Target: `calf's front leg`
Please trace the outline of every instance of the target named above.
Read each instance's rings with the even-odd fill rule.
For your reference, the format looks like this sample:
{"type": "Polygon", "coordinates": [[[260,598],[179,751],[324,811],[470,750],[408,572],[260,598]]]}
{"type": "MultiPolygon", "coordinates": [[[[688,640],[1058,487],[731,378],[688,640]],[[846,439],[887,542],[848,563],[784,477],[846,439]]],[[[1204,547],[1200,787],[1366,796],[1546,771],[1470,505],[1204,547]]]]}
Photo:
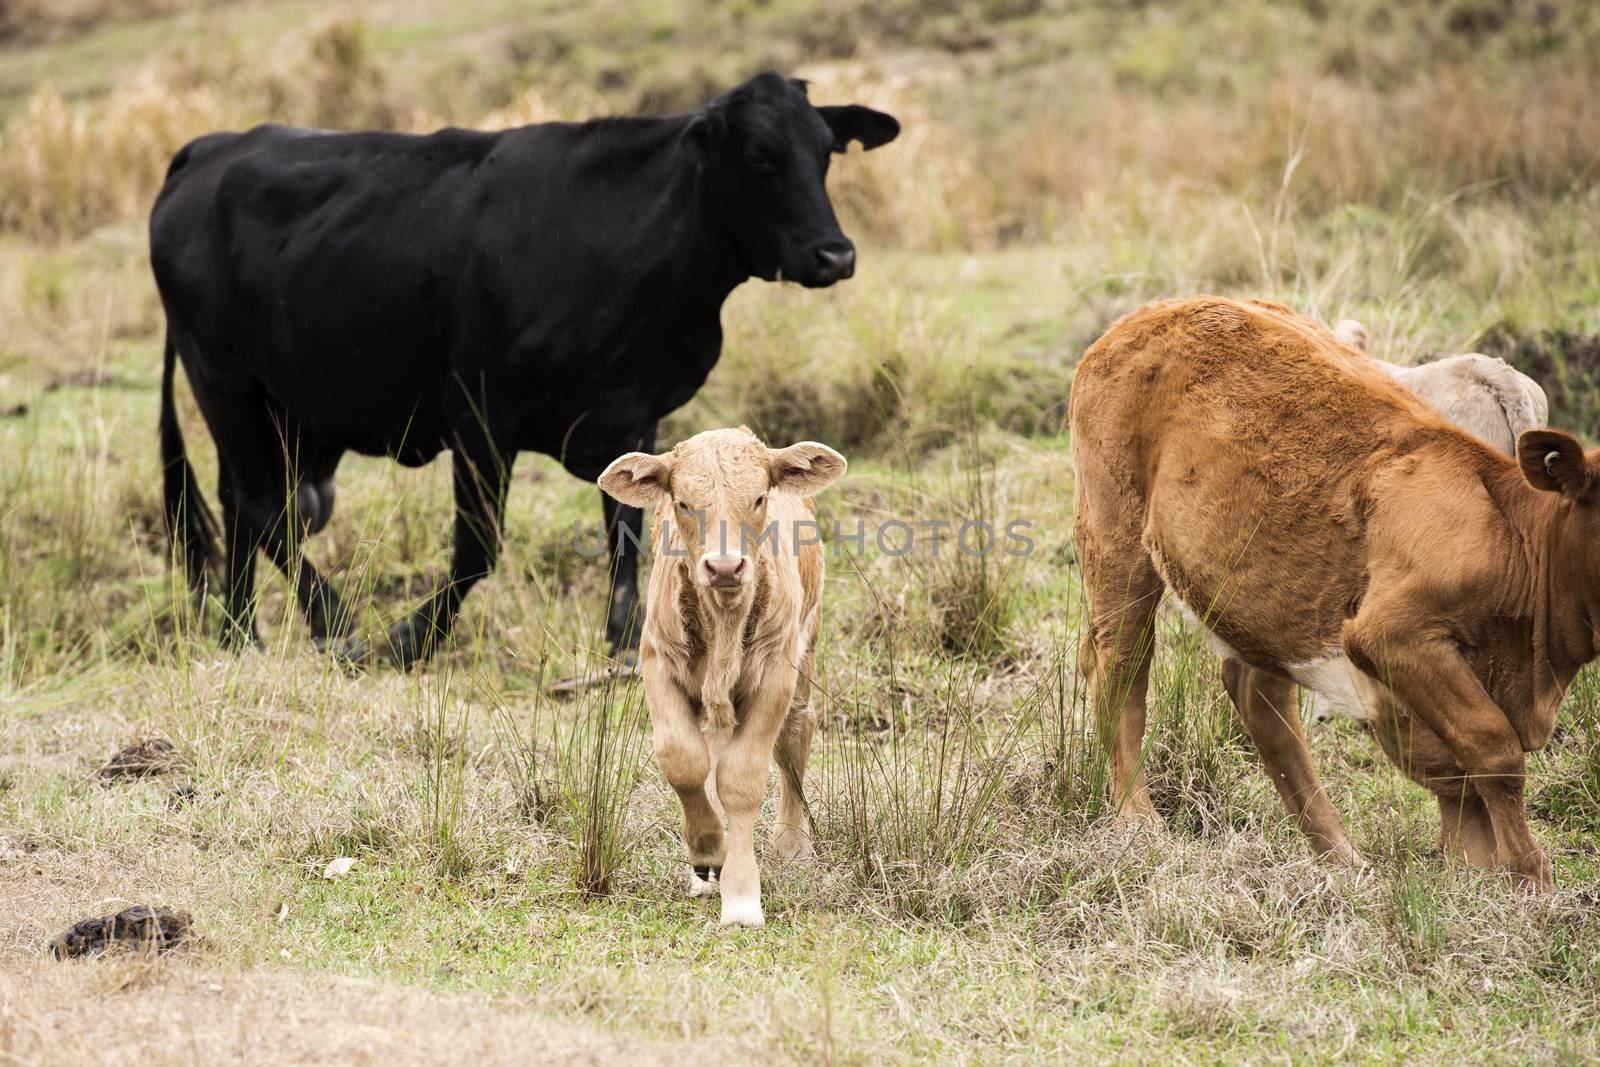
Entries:
{"type": "Polygon", "coordinates": [[[723,824],[706,793],[713,764],[710,752],[687,696],[666,665],[647,648],[644,657],[643,672],[652,731],[654,755],[665,779],[678,795],[683,811],[682,832],[692,870],[689,887],[692,896],[708,895],[711,889],[708,875],[724,865],[725,839],[723,824]]]}
{"type": "Polygon", "coordinates": [[[790,663],[769,667],[752,695],[746,700],[731,740],[716,769],[718,795],[728,817],[728,843],[726,860],[721,875],[721,927],[763,928],[764,914],[760,897],[760,878],[754,850],[754,823],[766,793],[774,745],[788,713],[795,690],[796,668],[790,663]]]}
{"type": "MultiPolygon", "coordinates": [[[[1534,838],[1526,818],[1525,801],[1526,760],[1520,737],[1448,637],[1426,633],[1406,638],[1406,627],[1385,625],[1388,617],[1379,605],[1368,605],[1345,626],[1344,650],[1360,669],[1389,686],[1402,705],[1447,747],[1481,802],[1493,832],[1496,859],[1516,871],[1527,885],[1547,892],[1554,890],[1550,864],[1534,838]]],[[[1452,831],[1466,854],[1482,853],[1476,806],[1469,806],[1464,813],[1473,817],[1471,826],[1451,825],[1447,815],[1442,828],[1448,848],[1452,831]],[[1463,829],[1472,835],[1461,841],[1463,829]]]]}

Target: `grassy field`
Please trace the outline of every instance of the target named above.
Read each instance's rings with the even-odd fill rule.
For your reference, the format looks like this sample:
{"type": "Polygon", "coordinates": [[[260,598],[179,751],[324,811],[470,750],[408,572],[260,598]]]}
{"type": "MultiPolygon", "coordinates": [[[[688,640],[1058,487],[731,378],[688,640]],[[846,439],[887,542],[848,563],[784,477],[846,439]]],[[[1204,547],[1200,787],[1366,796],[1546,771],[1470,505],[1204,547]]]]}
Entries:
{"type": "MultiPolygon", "coordinates": [[[[1111,320],[1150,298],[1207,291],[1278,298],[1314,315],[1365,321],[1377,355],[1404,363],[1474,348],[1508,355],[1547,384],[1556,424],[1594,438],[1600,364],[1600,12],[1580,3],[1122,4],[1038,0],[651,2],[377,0],[329,16],[308,2],[18,4],[0,19],[0,855],[0,1062],[667,1062],[925,1063],[1353,1061],[1592,1062],[1600,1053],[1600,674],[1579,677],[1549,750],[1533,758],[1529,804],[1559,887],[1548,900],[1440,862],[1434,804],[1344,721],[1312,731],[1317,764],[1369,865],[1356,872],[1319,865],[1286,819],[1223,693],[1213,654],[1176,616],[1162,622],[1148,763],[1164,832],[1135,831],[1108,817],[1073,654],[1082,608],[1073,559],[1065,404],[1074,361],[1111,320]],[[812,436],[844,451],[852,472],[818,501],[826,521],[1029,519],[1037,549],[1019,561],[843,550],[829,556],[817,754],[808,781],[818,856],[795,869],[767,868],[767,930],[719,934],[713,904],[687,899],[675,798],[653,769],[636,683],[550,695],[552,681],[598,670],[604,571],[572,547],[598,530],[598,494],[537,455],[518,461],[502,568],[470,598],[452,645],[424,669],[349,671],[313,654],[278,576],[262,581],[263,648],[229,656],[176,588],[162,537],[155,435],[161,323],[141,223],[169,153],[190,134],[270,117],[337,126],[485,123],[684,106],[768,63],[811,77],[816,100],[872,102],[906,119],[900,143],[835,165],[832,188],[862,253],[857,279],[824,293],[750,283],[726,307],[726,352],[705,390],[662,428],[665,439],[745,421],[777,445],[812,436]],[[189,910],[202,939],[169,957],[57,963],[44,945],[71,922],[137,902],[189,910]],[[178,766],[153,778],[104,784],[95,771],[117,748],[157,736],[177,746],[178,766]]],[[[370,636],[416,603],[447,564],[449,473],[352,458],[340,469],[340,510],[309,554],[343,586],[370,636]]],[[[184,425],[207,486],[215,468],[202,425],[187,405],[184,425]]]]}

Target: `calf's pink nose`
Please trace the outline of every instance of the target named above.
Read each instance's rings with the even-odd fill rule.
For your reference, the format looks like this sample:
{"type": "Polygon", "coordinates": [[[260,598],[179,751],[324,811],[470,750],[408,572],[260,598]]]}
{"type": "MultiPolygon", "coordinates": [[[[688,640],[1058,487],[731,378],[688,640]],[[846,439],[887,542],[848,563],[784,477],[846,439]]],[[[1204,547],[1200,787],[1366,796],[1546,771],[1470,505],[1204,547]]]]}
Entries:
{"type": "Polygon", "coordinates": [[[702,562],[709,584],[715,587],[724,587],[738,585],[745,571],[747,563],[745,556],[726,555],[706,556],[702,562]]]}

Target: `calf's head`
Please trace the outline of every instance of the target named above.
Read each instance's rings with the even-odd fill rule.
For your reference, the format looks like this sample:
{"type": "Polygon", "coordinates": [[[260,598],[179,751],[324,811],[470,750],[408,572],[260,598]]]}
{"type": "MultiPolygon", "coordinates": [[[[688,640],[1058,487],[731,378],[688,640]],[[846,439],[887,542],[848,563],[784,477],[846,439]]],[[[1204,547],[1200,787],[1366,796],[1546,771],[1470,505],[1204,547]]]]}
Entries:
{"type": "Polygon", "coordinates": [[[755,581],[751,559],[768,533],[768,508],[773,491],[807,496],[828,486],[843,474],[847,465],[842,455],[817,442],[803,442],[780,449],[768,448],[746,428],[704,431],[660,455],[632,452],[613,461],[599,478],[600,488],[625,505],[663,509],[672,544],[656,548],[681,554],[697,587],[734,592],[755,581]]]}
{"type": "Polygon", "coordinates": [[[824,185],[831,154],[845,152],[852,140],[869,150],[894,140],[901,127],[892,116],[858,105],[815,107],[808,101],[805,84],[769,72],[757,76],[715,99],[689,121],[683,140],[699,167],[704,204],[714,223],[730,242],[742,269],[765,280],[789,279],[809,287],[825,287],[854,274],[855,246],[841,231],[824,185]]]}

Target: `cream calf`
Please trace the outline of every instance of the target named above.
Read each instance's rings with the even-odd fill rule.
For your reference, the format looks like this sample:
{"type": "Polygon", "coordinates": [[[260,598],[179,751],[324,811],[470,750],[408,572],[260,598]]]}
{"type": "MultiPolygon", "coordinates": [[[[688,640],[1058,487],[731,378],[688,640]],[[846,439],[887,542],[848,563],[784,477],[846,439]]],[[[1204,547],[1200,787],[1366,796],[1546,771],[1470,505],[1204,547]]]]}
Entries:
{"type": "Polygon", "coordinates": [[[655,554],[640,655],[658,765],[683,804],[683,835],[693,868],[690,895],[708,895],[720,881],[722,926],[762,927],[764,920],[753,840],[754,821],[764,798],[774,750],[780,765],[780,804],[772,842],[779,859],[793,859],[810,849],[810,828],[801,790],[815,722],[809,703],[825,564],[808,496],[833,483],[847,468],[842,456],[821,444],[806,442],[770,450],[745,428],[702,432],[661,455],[632,453],[615,460],[598,479],[603,490],[624,504],[654,508],[655,554]]]}
{"type": "MultiPolygon", "coordinates": [[[[1476,353],[1466,353],[1412,366],[1401,366],[1376,359],[1372,362],[1421,398],[1452,423],[1476,435],[1506,455],[1515,455],[1517,438],[1525,430],[1545,427],[1548,415],[1548,398],[1539,384],[1501,359],[1476,353]]],[[[1359,322],[1347,318],[1332,329],[1335,337],[1357,349],[1365,352],[1369,334],[1359,322]]]]}

